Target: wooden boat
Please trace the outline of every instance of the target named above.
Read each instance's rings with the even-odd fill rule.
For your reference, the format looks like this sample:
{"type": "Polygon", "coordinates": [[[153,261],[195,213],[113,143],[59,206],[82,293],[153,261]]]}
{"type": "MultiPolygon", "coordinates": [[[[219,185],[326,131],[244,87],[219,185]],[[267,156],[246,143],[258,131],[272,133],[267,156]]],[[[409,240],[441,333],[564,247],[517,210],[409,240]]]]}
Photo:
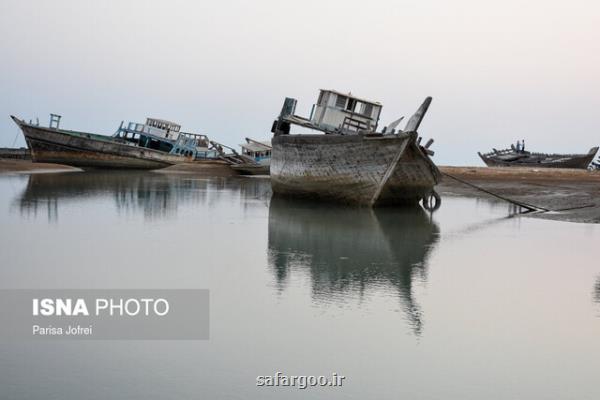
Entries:
{"type": "Polygon", "coordinates": [[[272,150],[271,142],[260,142],[246,137],[246,144],[239,144],[242,150],[241,157],[242,162],[237,164],[232,164],[232,168],[243,175],[269,175],[270,169],[271,152],[272,150]]]}
{"type": "Polygon", "coordinates": [[[231,168],[236,171],[241,175],[270,175],[270,165],[265,165],[253,163],[243,163],[241,164],[237,164],[231,165],[231,168]]]}
{"type": "Polygon", "coordinates": [[[404,130],[395,130],[403,118],[398,119],[377,133],[381,104],[331,90],[321,90],[317,104],[313,106],[310,117],[306,118],[295,115],[296,100],[287,97],[279,117],[273,124],[272,157],[270,170],[273,194],[285,196],[315,198],[365,206],[400,205],[416,205],[420,200],[436,194],[433,189],[440,179],[440,172],[429,156],[434,154],[429,148],[433,140],[421,147],[417,130],[431,102],[431,97],[427,98],[418,110],[409,120],[404,130]],[[290,134],[290,128],[292,124],[326,133],[324,134],[290,134]]]}
{"type": "Polygon", "coordinates": [[[594,159],[599,148],[595,147],[591,148],[587,154],[551,154],[531,152],[525,150],[523,145],[518,144],[517,146],[511,145],[510,149],[497,150],[495,149],[491,152],[483,154],[478,152],[479,157],[483,160],[486,165],[492,167],[527,167],[560,168],[587,169],[594,159]]]}
{"type": "Polygon", "coordinates": [[[91,133],[59,129],[60,116],[51,113],[50,127],[42,127],[32,122],[28,123],[11,115],[11,117],[23,132],[34,162],[59,163],[84,168],[154,169],[187,162],[217,159],[217,152],[208,147],[209,143],[207,136],[181,132],[178,124],[163,120],[148,118],[145,124],[131,122],[126,126],[122,124],[113,136],[108,136],[91,133]]]}

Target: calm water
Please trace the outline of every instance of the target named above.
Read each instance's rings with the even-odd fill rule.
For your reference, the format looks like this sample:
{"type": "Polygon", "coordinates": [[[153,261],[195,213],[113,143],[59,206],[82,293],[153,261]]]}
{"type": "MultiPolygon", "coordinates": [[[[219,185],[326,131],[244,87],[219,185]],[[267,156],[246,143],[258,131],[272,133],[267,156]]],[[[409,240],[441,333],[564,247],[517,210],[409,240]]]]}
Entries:
{"type": "Polygon", "coordinates": [[[197,399],[273,399],[278,398],[369,399],[600,399],[600,265],[598,256],[599,226],[512,217],[504,204],[464,198],[445,198],[442,208],[432,216],[419,210],[362,210],[315,206],[270,198],[269,181],[255,178],[211,179],[155,173],[104,173],[98,172],[0,176],[0,288],[209,288],[211,293],[211,340],[194,342],[122,341],[0,343],[0,399],[197,399]],[[256,377],[281,371],[289,375],[329,375],[334,372],[347,376],[343,388],[257,388],[256,377]]]}

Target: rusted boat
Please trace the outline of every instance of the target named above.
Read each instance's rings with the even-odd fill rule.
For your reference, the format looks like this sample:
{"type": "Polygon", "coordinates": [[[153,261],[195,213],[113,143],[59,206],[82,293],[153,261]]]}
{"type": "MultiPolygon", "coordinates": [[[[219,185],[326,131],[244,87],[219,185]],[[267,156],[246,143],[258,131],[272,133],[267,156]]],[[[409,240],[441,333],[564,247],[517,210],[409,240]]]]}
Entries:
{"type": "Polygon", "coordinates": [[[232,165],[232,168],[243,175],[269,175],[272,146],[270,141],[259,141],[248,138],[246,138],[246,143],[240,144],[242,150],[241,157],[242,162],[232,165]]]}
{"type": "Polygon", "coordinates": [[[270,169],[273,194],[285,196],[314,198],[364,206],[405,205],[414,205],[424,198],[426,207],[433,206],[429,201],[433,195],[439,205],[439,198],[433,188],[440,179],[440,172],[430,157],[434,154],[429,148],[433,141],[429,140],[425,146],[421,146],[417,130],[431,103],[431,97],[427,98],[408,122],[403,130],[395,130],[403,118],[398,119],[377,132],[382,104],[331,90],[321,90],[317,103],[313,107],[309,119],[295,115],[297,100],[287,97],[278,119],[273,123],[272,156],[270,169]],[[291,124],[318,131],[325,134],[290,134],[291,124]]]}
{"type": "Polygon", "coordinates": [[[591,148],[587,154],[552,154],[531,152],[525,150],[524,140],[523,142],[517,142],[516,147],[513,143],[509,149],[496,150],[483,154],[478,152],[479,156],[487,166],[494,167],[531,167],[554,168],[586,169],[590,167],[598,151],[598,147],[591,148]]]}
{"type": "Polygon", "coordinates": [[[181,132],[179,124],[159,119],[147,118],[146,124],[131,122],[125,126],[122,122],[114,136],[108,136],[59,128],[60,115],[51,114],[50,125],[45,127],[10,116],[21,129],[31,153],[32,161],[37,162],[59,163],[84,168],[154,169],[162,168],[180,163],[217,160],[217,152],[211,148],[208,138],[204,135],[181,132]]]}

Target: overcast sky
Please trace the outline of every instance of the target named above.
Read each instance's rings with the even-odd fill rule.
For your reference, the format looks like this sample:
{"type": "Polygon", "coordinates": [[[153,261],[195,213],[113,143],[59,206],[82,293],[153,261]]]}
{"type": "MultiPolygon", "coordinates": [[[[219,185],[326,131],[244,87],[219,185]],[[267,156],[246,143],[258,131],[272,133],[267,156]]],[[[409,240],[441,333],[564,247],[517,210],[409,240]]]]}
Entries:
{"type": "Polygon", "coordinates": [[[18,132],[16,146],[25,142],[9,117],[10,113],[26,119],[38,117],[45,126],[50,112],[63,114],[61,127],[112,135],[121,120],[144,121],[146,115],[176,121],[187,131],[209,134],[213,139],[236,147],[246,136],[268,140],[270,128],[286,96],[298,98],[298,113],[307,115],[321,88],[332,88],[384,103],[381,121],[384,125],[403,115],[410,116],[428,94],[434,99],[419,132],[426,138],[434,137],[435,161],[441,164],[481,165],[476,152],[507,146],[518,139],[525,139],[530,150],[583,153],[600,142],[600,1],[505,0],[492,2],[479,0],[433,1],[324,0],[214,1],[54,1],[0,0],[0,146],[11,146],[18,132]]]}

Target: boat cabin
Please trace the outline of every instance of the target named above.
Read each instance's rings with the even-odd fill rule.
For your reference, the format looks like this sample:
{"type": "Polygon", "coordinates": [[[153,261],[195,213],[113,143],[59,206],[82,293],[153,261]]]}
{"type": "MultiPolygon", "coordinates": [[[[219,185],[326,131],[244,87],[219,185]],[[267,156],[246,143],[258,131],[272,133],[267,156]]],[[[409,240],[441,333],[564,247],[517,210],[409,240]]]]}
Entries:
{"type": "Polygon", "coordinates": [[[349,93],[347,94],[332,90],[327,90],[321,89],[319,95],[317,103],[313,107],[310,118],[312,124],[316,125],[328,130],[337,130],[349,133],[361,131],[375,131],[378,123],[382,107],[380,103],[356,97],[349,93]]]}
{"type": "Polygon", "coordinates": [[[129,122],[126,127],[122,123],[114,136],[128,142],[144,147],[177,155],[194,159],[210,159],[218,157],[217,151],[211,148],[211,143],[206,135],[180,132],[181,126],[173,122],[160,119],[151,118],[147,118],[145,124],[133,122],[129,122]]]}
{"type": "Polygon", "coordinates": [[[271,155],[271,142],[263,142],[253,141],[248,143],[240,144],[242,150],[242,154],[253,159],[258,163],[266,163],[270,161],[271,155]]]}
{"type": "Polygon", "coordinates": [[[169,139],[175,140],[179,137],[180,125],[169,121],[159,119],[151,118],[147,118],[145,126],[146,132],[155,135],[153,136],[163,137],[169,139]]]}

